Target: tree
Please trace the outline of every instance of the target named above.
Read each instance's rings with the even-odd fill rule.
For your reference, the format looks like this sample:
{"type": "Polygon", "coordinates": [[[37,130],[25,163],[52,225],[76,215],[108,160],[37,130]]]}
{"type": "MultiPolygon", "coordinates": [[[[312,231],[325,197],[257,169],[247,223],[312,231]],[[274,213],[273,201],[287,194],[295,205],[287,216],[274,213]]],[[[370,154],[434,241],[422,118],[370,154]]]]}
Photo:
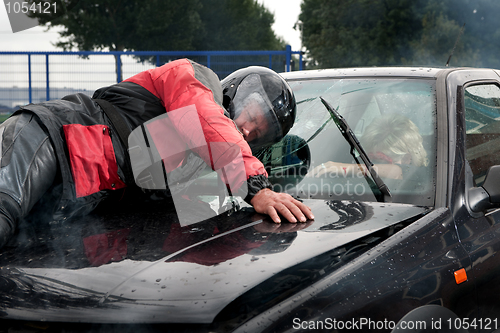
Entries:
{"type": "Polygon", "coordinates": [[[304,0],[301,6],[302,10],[299,18],[303,23],[303,44],[309,52],[309,56],[315,60],[318,66],[324,67],[366,66],[382,64],[394,65],[405,61],[409,57],[407,47],[405,47],[418,25],[418,18],[412,15],[411,8],[419,1],[403,0],[377,0],[373,1],[363,0],[304,0]]]}
{"type": "Polygon", "coordinates": [[[444,66],[447,60],[464,23],[466,27],[453,56],[452,65],[500,67],[500,62],[497,56],[500,46],[491,42],[500,35],[500,30],[497,26],[496,17],[500,12],[500,3],[494,0],[370,0],[304,0],[301,6],[302,11],[299,17],[303,24],[303,45],[307,48],[309,57],[316,66],[321,68],[334,67],[385,65],[433,65],[444,66]]]}
{"type": "Polygon", "coordinates": [[[108,49],[112,51],[135,50],[213,50],[272,49],[284,47],[284,43],[276,37],[271,27],[275,19],[270,12],[254,0],[150,0],[146,1],[134,0],[80,0],[75,3],[76,0],[57,0],[61,8],[73,4],[63,15],[50,21],[45,17],[39,15],[39,21],[50,29],[54,26],[63,26],[64,30],[59,34],[64,38],[55,45],[66,50],[103,50],[108,49]]]}
{"type": "MultiPolygon", "coordinates": [[[[275,18],[270,12],[254,0],[150,0],[146,1],[136,0],[55,0],[58,8],[67,9],[54,18],[41,15],[36,15],[40,23],[48,27],[63,26],[64,30],[59,34],[63,39],[57,42],[56,46],[66,50],[77,49],[87,51],[100,50],[121,51],[196,50],[237,50],[284,49],[285,43],[275,36],[271,28],[275,18]]],[[[156,58],[136,57],[142,61],[150,61],[156,64],[156,58]]],[[[116,71],[118,74],[118,56],[115,56],[116,71]]],[[[163,57],[162,61],[169,61],[163,57]]],[[[44,0],[34,0],[39,2],[44,0]]]]}
{"type": "Polygon", "coordinates": [[[203,8],[200,12],[200,17],[205,31],[195,43],[198,50],[273,50],[284,49],[285,44],[281,39],[277,38],[271,27],[274,22],[274,16],[262,5],[253,0],[203,0],[203,8]]]}
{"type": "MultiPolygon", "coordinates": [[[[194,50],[193,42],[194,37],[202,31],[202,25],[198,12],[202,7],[199,0],[151,0],[147,1],[125,0],[79,0],[73,7],[58,18],[48,21],[43,16],[39,17],[40,23],[44,24],[49,28],[56,26],[63,26],[64,30],[59,35],[64,38],[55,45],[68,51],[75,49],[88,51],[109,49],[111,51],[138,50],[158,50],[163,49],[194,50]]],[[[65,2],[71,2],[71,0],[58,0],[62,9],[65,2]]]]}

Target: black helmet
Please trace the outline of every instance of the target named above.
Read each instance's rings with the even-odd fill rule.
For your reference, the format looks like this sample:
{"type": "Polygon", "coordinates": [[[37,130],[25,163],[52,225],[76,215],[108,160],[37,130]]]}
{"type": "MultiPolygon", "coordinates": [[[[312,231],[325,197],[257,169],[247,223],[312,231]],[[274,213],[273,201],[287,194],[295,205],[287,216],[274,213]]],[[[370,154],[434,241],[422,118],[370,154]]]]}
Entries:
{"type": "Polygon", "coordinates": [[[258,103],[261,110],[263,110],[269,125],[267,131],[257,138],[248,143],[254,153],[259,150],[275,143],[282,139],[288,132],[291,128],[295,120],[296,112],[296,104],[294,95],[292,89],[281,76],[269,68],[257,66],[245,67],[234,72],[221,81],[223,92],[223,105],[229,113],[231,119],[236,120],[249,103],[258,103]]]}

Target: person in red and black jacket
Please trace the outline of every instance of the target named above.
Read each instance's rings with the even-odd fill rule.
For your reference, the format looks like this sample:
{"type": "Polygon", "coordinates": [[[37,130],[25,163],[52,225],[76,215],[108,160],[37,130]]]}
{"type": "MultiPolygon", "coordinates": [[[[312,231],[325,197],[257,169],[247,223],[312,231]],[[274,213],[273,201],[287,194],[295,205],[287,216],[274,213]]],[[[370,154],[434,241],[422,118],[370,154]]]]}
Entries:
{"type": "MultiPolygon", "coordinates": [[[[43,219],[51,221],[60,221],[87,214],[120,189],[131,187],[134,183],[126,141],[120,139],[120,127],[126,127],[129,132],[157,117],[178,110],[195,110],[199,119],[188,119],[181,117],[172,123],[172,130],[164,134],[169,142],[183,142],[203,159],[206,164],[215,167],[217,154],[206,154],[195,145],[202,138],[210,147],[215,143],[227,143],[238,146],[242,157],[248,190],[245,199],[259,213],[267,214],[277,223],[281,222],[279,214],[292,223],[314,218],[310,208],[287,194],[273,192],[263,165],[251,153],[281,139],[291,127],[295,118],[295,101],[292,91],[283,79],[273,71],[260,67],[250,67],[236,71],[221,82],[211,70],[187,59],[181,59],[138,74],[120,83],[97,90],[92,98],[82,94],[72,94],[61,99],[24,106],[0,126],[0,247],[4,246],[14,233],[20,220],[28,216],[32,220],[43,219]],[[115,115],[104,112],[108,102],[115,115]],[[192,124],[199,124],[202,131],[195,131],[192,124]]],[[[181,165],[183,157],[171,165],[181,165]]]]}

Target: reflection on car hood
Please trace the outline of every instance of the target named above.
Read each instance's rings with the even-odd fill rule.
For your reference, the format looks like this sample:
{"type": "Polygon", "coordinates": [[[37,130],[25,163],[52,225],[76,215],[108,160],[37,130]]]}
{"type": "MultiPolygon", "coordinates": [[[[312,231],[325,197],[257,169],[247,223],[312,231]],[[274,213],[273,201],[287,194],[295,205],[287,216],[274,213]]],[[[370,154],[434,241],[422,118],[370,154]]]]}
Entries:
{"type": "Polygon", "coordinates": [[[31,320],[95,322],[106,323],[140,323],[170,322],[210,323],[221,310],[238,297],[282,271],[333,249],[402,221],[413,219],[427,212],[427,208],[398,204],[311,200],[305,200],[315,214],[315,221],[305,224],[274,224],[252,210],[236,212],[229,216],[219,216],[204,223],[181,228],[174,222],[165,222],[150,234],[147,230],[148,224],[139,228],[136,219],[127,228],[122,219],[119,231],[103,228],[106,241],[104,246],[99,234],[93,234],[78,241],[73,240],[71,249],[51,249],[57,252],[64,252],[63,258],[74,258],[55,264],[52,254],[43,260],[23,260],[6,252],[0,255],[0,308],[4,318],[31,320]],[[77,265],[75,253],[81,251],[81,264],[77,265]],[[139,246],[149,247],[149,251],[138,251],[139,246]],[[148,235],[146,240],[139,237],[140,233],[148,235]]]}

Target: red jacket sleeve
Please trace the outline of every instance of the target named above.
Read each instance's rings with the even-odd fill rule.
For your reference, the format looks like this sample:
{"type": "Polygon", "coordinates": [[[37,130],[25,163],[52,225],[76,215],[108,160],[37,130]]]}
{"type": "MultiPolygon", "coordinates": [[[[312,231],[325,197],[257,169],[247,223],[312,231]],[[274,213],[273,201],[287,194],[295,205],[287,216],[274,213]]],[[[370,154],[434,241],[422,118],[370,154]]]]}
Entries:
{"type": "Polygon", "coordinates": [[[231,145],[237,145],[241,154],[247,178],[258,175],[267,175],[262,163],[252,155],[250,148],[232,120],[225,116],[223,107],[216,102],[219,97],[214,95],[214,91],[221,90],[219,81],[216,75],[208,69],[197,64],[192,63],[186,59],[181,59],[167,64],[163,66],[140,73],[126,80],[140,85],[159,98],[169,114],[178,110],[190,109],[196,111],[201,129],[201,134],[196,128],[194,119],[187,119],[192,112],[183,113],[189,116],[182,116],[178,119],[174,117],[173,124],[178,134],[188,147],[198,153],[202,159],[216,171],[223,163],[224,158],[219,158],[225,153],[212,151],[209,153],[206,149],[199,149],[198,144],[204,139],[211,150],[215,147],[227,147],[231,145]]]}

